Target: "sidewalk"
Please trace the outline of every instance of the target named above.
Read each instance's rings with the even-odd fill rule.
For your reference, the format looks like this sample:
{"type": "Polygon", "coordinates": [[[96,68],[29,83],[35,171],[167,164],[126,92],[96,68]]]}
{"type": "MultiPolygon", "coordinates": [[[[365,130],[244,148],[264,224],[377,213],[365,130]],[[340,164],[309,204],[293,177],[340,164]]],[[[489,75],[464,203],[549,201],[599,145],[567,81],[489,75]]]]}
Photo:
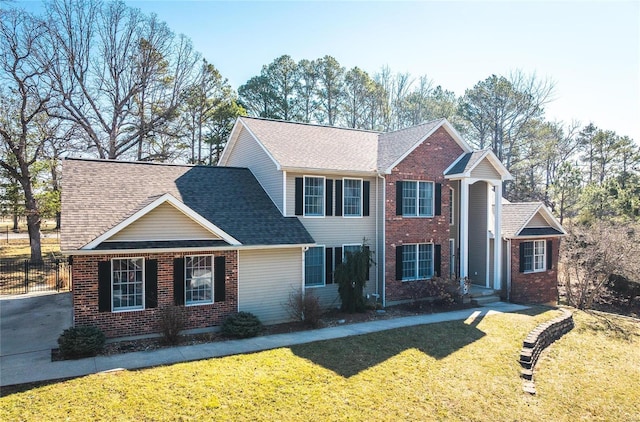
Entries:
{"type": "Polygon", "coordinates": [[[475,318],[495,313],[516,312],[529,308],[525,306],[501,302],[494,302],[481,307],[456,311],[366,322],[298,332],[256,337],[248,339],[223,341],[189,346],[179,346],[155,350],[64,361],[51,362],[50,350],[15,354],[0,357],[0,386],[5,386],[24,383],[82,376],[94,373],[122,368],[127,369],[135,369],[260,351],[324,340],[328,340],[411,326],[475,318]]]}

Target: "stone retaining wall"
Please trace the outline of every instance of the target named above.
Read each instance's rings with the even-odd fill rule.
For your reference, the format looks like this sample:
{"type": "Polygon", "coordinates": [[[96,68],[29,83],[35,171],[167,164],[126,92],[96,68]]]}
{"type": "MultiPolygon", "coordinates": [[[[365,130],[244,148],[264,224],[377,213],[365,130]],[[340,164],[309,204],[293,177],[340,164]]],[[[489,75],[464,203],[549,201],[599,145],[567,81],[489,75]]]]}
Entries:
{"type": "Polygon", "coordinates": [[[529,382],[524,387],[525,391],[535,395],[535,388],[533,384],[533,370],[541,353],[544,349],[570,331],[574,327],[574,323],[572,313],[564,309],[560,309],[562,315],[539,325],[525,338],[519,361],[522,367],[520,376],[529,382]]]}

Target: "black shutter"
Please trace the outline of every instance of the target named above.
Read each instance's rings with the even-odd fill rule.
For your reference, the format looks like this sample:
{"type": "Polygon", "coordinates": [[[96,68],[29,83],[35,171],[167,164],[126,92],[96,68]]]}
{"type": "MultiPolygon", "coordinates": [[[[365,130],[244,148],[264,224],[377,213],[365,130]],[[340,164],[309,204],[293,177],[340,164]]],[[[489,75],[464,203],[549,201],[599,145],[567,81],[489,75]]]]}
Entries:
{"type": "Polygon", "coordinates": [[[396,246],[396,261],[395,266],[396,278],[397,282],[402,280],[403,270],[403,265],[402,261],[403,257],[403,246],[399,245],[401,246],[396,246]]]}
{"type": "Polygon", "coordinates": [[[158,264],[158,260],[147,260],[145,263],[145,308],[157,308],[158,302],[157,282],[158,264]]]}
{"type": "Polygon", "coordinates": [[[547,258],[546,256],[547,264],[547,270],[551,270],[553,267],[553,254],[552,256],[553,250],[553,244],[552,240],[547,240],[546,249],[547,258]]]}
{"type": "Polygon", "coordinates": [[[397,181],[396,184],[396,215],[403,215],[403,181],[397,181]]]}
{"type": "Polygon", "coordinates": [[[440,183],[435,183],[434,201],[435,203],[435,215],[441,215],[441,196],[442,184],[440,183]]]}
{"type": "Polygon", "coordinates": [[[342,180],[336,180],[335,183],[335,215],[338,216],[342,216],[342,180]]]}
{"type": "Polygon", "coordinates": [[[369,216],[370,214],[370,182],[368,181],[364,181],[363,184],[363,216],[369,216]]]}
{"type": "Polygon", "coordinates": [[[333,214],[333,180],[331,179],[326,179],[325,186],[326,184],[325,194],[326,198],[325,205],[325,215],[328,216],[332,216],[333,214]]]}
{"type": "Polygon", "coordinates": [[[335,268],[337,268],[341,263],[342,265],[342,247],[336,247],[334,248],[335,252],[335,268]]]}
{"type": "Polygon", "coordinates": [[[185,265],[184,258],[174,258],[174,305],[185,305],[185,265]]]}
{"type": "Polygon", "coordinates": [[[111,261],[102,261],[98,263],[98,308],[99,312],[111,312],[111,261]]]}
{"type": "Polygon", "coordinates": [[[214,302],[226,301],[225,300],[226,271],[225,264],[225,256],[214,257],[214,302]]]}
{"type": "Polygon", "coordinates": [[[440,277],[441,277],[441,245],[437,243],[434,247],[434,270],[435,276],[440,277]]]}
{"type": "Polygon", "coordinates": [[[333,248],[328,247],[330,248],[325,248],[325,272],[326,284],[332,284],[333,282],[333,248]]]}
{"type": "Polygon", "coordinates": [[[295,177],[295,215],[303,215],[304,203],[304,179],[300,177],[295,177]]]}
{"type": "Polygon", "coordinates": [[[526,242],[521,242],[519,246],[519,272],[522,273],[525,271],[525,250],[524,246],[526,242]]]}
{"type": "Polygon", "coordinates": [[[370,247],[368,246],[364,246],[364,251],[366,252],[367,256],[367,261],[368,259],[367,266],[367,271],[366,280],[369,281],[370,277],[370,258],[369,260],[370,247]]]}

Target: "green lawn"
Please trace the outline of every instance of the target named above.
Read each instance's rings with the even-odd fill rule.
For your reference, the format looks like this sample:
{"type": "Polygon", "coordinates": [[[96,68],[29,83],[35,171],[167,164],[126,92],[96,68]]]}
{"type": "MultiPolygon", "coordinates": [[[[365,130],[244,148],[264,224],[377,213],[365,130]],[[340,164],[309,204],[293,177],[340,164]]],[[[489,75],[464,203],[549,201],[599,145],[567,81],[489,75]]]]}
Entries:
{"type": "Polygon", "coordinates": [[[93,375],[10,394],[0,399],[0,420],[270,420],[300,420],[304,421],[345,420],[483,420],[516,421],[565,420],[640,420],[640,323],[616,318],[610,327],[602,318],[579,312],[575,314],[576,328],[553,345],[539,362],[536,374],[537,396],[523,393],[517,360],[523,339],[536,325],[557,315],[557,311],[536,310],[528,313],[496,315],[465,322],[460,321],[402,329],[257,353],[136,371],[93,375]]]}

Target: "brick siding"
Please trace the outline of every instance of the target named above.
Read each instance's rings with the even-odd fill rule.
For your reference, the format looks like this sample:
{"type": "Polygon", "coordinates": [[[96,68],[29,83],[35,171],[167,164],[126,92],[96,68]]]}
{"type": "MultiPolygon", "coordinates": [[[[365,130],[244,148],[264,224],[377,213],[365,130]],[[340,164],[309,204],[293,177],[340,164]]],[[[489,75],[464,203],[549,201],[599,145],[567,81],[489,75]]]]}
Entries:
{"type": "Polygon", "coordinates": [[[556,304],[558,297],[557,274],[560,242],[560,238],[544,239],[545,241],[552,240],[552,268],[541,272],[523,273],[519,272],[520,260],[519,250],[521,243],[528,241],[526,240],[512,240],[511,245],[511,290],[510,301],[518,303],[541,303],[556,304]]]}
{"type": "MultiPolygon", "coordinates": [[[[195,254],[189,253],[129,254],[93,256],[74,256],[72,268],[73,280],[73,305],[75,326],[94,325],[100,328],[108,338],[159,333],[158,311],[165,306],[174,305],[173,262],[175,258],[195,254]],[[98,312],[98,262],[119,257],[142,257],[146,259],[156,259],[158,263],[158,277],[157,282],[158,308],[119,312],[98,312]]],[[[205,305],[185,306],[185,329],[203,328],[220,325],[224,318],[230,314],[237,312],[238,290],[238,266],[237,251],[197,252],[197,255],[224,256],[226,277],[225,284],[225,301],[205,305]]]]}
{"type": "Polygon", "coordinates": [[[407,283],[396,279],[396,246],[405,244],[426,243],[441,244],[441,276],[446,277],[449,273],[449,242],[450,228],[448,218],[450,205],[449,200],[448,190],[451,185],[449,181],[444,179],[444,171],[464,152],[460,147],[442,126],[395,167],[385,180],[386,188],[386,213],[385,217],[386,231],[386,275],[386,301],[396,301],[410,299],[411,295],[407,288],[407,283]],[[430,181],[442,184],[442,202],[441,215],[430,218],[408,218],[396,215],[396,182],[405,180],[430,181]]]}

